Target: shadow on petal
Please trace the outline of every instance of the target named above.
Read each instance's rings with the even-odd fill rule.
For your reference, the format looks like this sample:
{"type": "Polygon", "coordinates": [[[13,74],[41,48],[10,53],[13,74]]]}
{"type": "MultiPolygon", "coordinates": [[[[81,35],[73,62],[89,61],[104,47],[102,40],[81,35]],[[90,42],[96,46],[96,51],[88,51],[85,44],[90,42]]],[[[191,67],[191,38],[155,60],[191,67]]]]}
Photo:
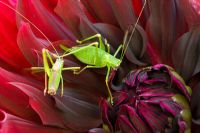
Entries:
{"type": "Polygon", "coordinates": [[[36,133],[34,132],[41,133],[66,133],[64,132],[72,133],[76,133],[68,129],[63,129],[54,127],[50,127],[39,125],[38,124],[31,121],[26,120],[13,115],[9,114],[2,110],[0,110],[0,132],[5,133],[17,133],[15,132],[25,133],[29,132],[30,133],[36,133]]]}
{"type": "Polygon", "coordinates": [[[54,97],[55,99],[56,105],[55,105],[60,111],[60,113],[63,119],[64,124],[72,129],[76,131],[87,131],[92,128],[95,127],[97,127],[102,123],[98,106],[98,98],[91,93],[86,91],[87,90],[76,88],[66,88],[64,92],[64,96],[62,97],[58,96],[54,97]]]}

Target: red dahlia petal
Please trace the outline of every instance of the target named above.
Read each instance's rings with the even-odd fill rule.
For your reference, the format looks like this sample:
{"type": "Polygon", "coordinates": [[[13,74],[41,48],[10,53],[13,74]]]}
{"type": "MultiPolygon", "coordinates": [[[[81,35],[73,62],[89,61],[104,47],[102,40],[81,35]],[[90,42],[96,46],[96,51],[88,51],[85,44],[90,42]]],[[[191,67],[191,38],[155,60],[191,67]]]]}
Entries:
{"type": "Polygon", "coordinates": [[[1,68],[0,69],[0,85],[1,83],[0,92],[0,99],[1,97],[0,104],[0,108],[5,110],[6,111],[18,116],[22,118],[27,119],[33,121],[40,122],[39,116],[34,112],[34,110],[29,107],[29,102],[28,97],[17,88],[9,84],[9,82],[14,82],[12,81],[26,83],[35,86],[39,87],[39,83],[36,81],[26,77],[26,78],[20,75],[9,72],[1,68]]]}
{"type": "MultiPolygon", "coordinates": [[[[55,41],[61,39],[70,39],[74,40],[76,39],[74,36],[66,26],[61,20],[53,11],[54,10],[48,10],[40,1],[30,0],[28,1],[18,0],[17,10],[26,17],[34,24],[36,25],[38,29],[42,31],[51,41],[55,41]]],[[[43,38],[45,37],[34,27],[33,30],[36,35],[37,36],[43,38]]],[[[26,21],[22,17],[18,15],[17,20],[18,25],[22,24],[21,23],[21,21],[26,21]]],[[[32,28],[32,25],[31,26],[32,28]]]]}
{"type": "MultiPolygon", "coordinates": [[[[0,58],[5,62],[12,66],[14,68],[21,69],[21,68],[29,66],[29,64],[23,56],[20,51],[17,45],[16,46],[17,30],[15,18],[15,12],[8,8],[7,6],[3,5],[0,3],[0,24],[0,45],[1,43],[0,50],[0,58]]],[[[4,2],[6,2],[5,0],[4,2]]]]}
{"type": "Polygon", "coordinates": [[[11,82],[9,83],[16,87],[17,87],[26,94],[29,98],[29,103],[30,105],[34,110],[39,115],[41,120],[44,125],[53,126],[57,126],[63,128],[64,126],[63,122],[62,121],[63,118],[60,115],[60,114],[59,110],[55,108],[53,103],[54,103],[50,96],[44,96],[44,92],[37,89],[36,88],[29,85],[17,82],[11,82]]]}

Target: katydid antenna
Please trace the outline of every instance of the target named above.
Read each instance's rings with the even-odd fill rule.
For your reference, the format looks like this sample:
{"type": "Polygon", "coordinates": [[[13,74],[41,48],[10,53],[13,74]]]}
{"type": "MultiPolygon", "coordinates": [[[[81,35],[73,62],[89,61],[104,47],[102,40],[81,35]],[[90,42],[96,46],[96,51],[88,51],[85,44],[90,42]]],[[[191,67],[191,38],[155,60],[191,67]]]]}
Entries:
{"type": "MultiPolygon", "coordinates": [[[[128,41],[123,50],[122,53],[121,59],[123,59],[123,58],[128,47],[132,38],[134,33],[136,29],[136,27],[142,14],[144,9],[147,2],[147,0],[145,0],[142,8],[137,19],[135,23],[132,31],[128,41]]],[[[127,39],[128,34],[128,30],[126,33],[125,31],[124,41],[123,39],[123,44],[125,44],[127,39]]]]}

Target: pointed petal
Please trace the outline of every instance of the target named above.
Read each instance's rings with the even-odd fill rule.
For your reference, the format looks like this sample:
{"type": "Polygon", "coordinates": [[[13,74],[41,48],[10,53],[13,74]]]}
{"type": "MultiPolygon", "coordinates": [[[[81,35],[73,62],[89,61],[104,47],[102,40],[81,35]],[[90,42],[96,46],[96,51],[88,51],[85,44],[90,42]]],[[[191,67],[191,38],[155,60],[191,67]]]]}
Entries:
{"type": "Polygon", "coordinates": [[[140,102],[139,106],[138,104],[138,109],[141,116],[144,118],[151,128],[153,132],[160,131],[164,130],[168,123],[168,116],[166,114],[162,113],[162,110],[158,108],[157,108],[154,106],[147,104],[143,102],[140,102]]]}
{"type": "MultiPolygon", "coordinates": [[[[0,100],[0,108],[5,110],[9,112],[22,118],[38,122],[39,120],[40,122],[39,116],[29,107],[28,106],[29,104],[28,97],[21,92],[18,88],[11,85],[7,82],[17,81],[21,82],[30,83],[31,80],[29,78],[25,78],[21,76],[7,71],[1,68],[0,69],[0,100]]],[[[36,81],[35,84],[37,83],[36,81]]]]}
{"type": "Polygon", "coordinates": [[[0,132],[5,133],[13,133],[18,132],[23,133],[27,132],[32,133],[38,132],[36,133],[65,133],[63,132],[74,133],[68,129],[64,129],[53,127],[47,127],[40,125],[31,121],[26,120],[10,114],[5,112],[6,111],[0,110],[0,132]]]}
{"type": "MultiPolygon", "coordinates": [[[[141,59],[143,56],[146,49],[147,39],[145,32],[142,27],[141,27],[138,25],[135,30],[133,35],[130,41],[130,45],[129,43],[128,46],[125,52],[126,57],[131,63],[139,65],[139,66],[144,65],[146,64],[142,62],[141,59]]],[[[127,41],[129,41],[129,37],[130,37],[129,35],[127,41]]]]}
{"type": "Polygon", "coordinates": [[[121,43],[122,45],[123,36],[123,32],[117,27],[116,26],[104,23],[95,23],[94,26],[101,35],[107,39],[109,44],[111,44],[111,47],[114,47],[116,50],[121,43]]]}
{"type": "Polygon", "coordinates": [[[97,34],[97,31],[94,27],[90,21],[87,20],[89,19],[81,18],[80,19],[79,30],[82,36],[82,38],[86,38],[95,34],[97,34]]]}
{"type": "Polygon", "coordinates": [[[115,16],[120,26],[123,31],[126,31],[129,25],[134,24],[134,23],[136,19],[135,20],[135,15],[133,13],[132,1],[130,0],[122,1],[124,0],[107,0],[108,2],[111,6],[115,16]]]}
{"type": "Polygon", "coordinates": [[[199,45],[200,37],[200,27],[193,29],[182,36],[179,39],[174,47],[172,52],[173,56],[173,62],[176,70],[180,73],[182,77],[187,80],[192,76],[199,72],[200,72],[200,58],[199,54],[200,50],[200,43],[199,45]]]}
{"type": "Polygon", "coordinates": [[[81,38],[80,32],[79,29],[80,18],[83,19],[81,18],[87,19],[86,16],[81,8],[80,2],[79,1],[69,0],[59,0],[56,9],[55,7],[55,12],[60,16],[77,38],[81,38]]]}
{"type": "Polygon", "coordinates": [[[108,0],[91,0],[93,1],[89,0],[81,0],[81,1],[88,10],[92,15],[95,19],[96,18],[98,22],[102,22],[114,25],[117,25],[117,21],[112,10],[110,4],[106,1],[108,0]]]}
{"type": "Polygon", "coordinates": [[[138,132],[143,133],[147,133],[151,132],[148,130],[150,130],[148,126],[144,122],[137,113],[135,109],[132,107],[127,105],[123,105],[120,111],[120,115],[122,112],[122,114],[127,115],[132,124],[136,130],[138,132]],[[125,114],[126,113],[128,114],[125,114]]]}
{"type": "Polygon", "coordinates": [[[44,125],[54,126],[58,126],[59,127],[64,128],[63,122],[62,121],[62,117],[60,117],[59,110],[58,110],[54,107],[53,102],[51,98],[52,97],[44,96],[43,91],[41,91],[29,85],[17,82],[10,82],[10,84],[17,87],[29,97],[29,103],[32,108],[37,112],[40,117],[41,120],[44,125]]]}
{"type": "Polygon", "coordinates": [[[186,22],[185,22],[182,14],[184,14],[179,10],[179,6],[175,0],[167,0],[169,1],[164,0],[156,1],[158,0],[153,0],[150,4],[150,17],[148,21],[146,29],[148,33],[150,40],[151,47],[155,50],[154,54],[159,54],[156,56],[160,56],[162,62],[158,62],[161,63],[171,64],[171,51],[173,44],[173,43],[176,39],[178,37],[182,34],[187,30],[186,22]]]}
{"type": "Polygon", "coordinates": [[[136,132],[138,131],[133,127],[133,126],[129,120],[129,118],[125,115],[119,115],[117,119],[117,123],[116,123],[118,126],[121,133],[136,132]]]}

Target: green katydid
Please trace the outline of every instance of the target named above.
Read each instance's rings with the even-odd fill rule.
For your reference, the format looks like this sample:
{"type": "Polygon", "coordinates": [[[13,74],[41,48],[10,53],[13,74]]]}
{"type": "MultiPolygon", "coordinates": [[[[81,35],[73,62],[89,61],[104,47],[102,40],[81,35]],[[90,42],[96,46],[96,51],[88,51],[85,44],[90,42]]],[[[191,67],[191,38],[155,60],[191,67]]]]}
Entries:
{"type": "MultiPolygon", "coordinates": [[[[116,56],[122,48],[122,45],[120,45],[114,55],[111,55],[110,52],[109,44],[105,44],[106,47],[107,45],[107,51],[105,51],[105,48],[100,34],[95,34],[97,35],[92,36],[81,41],[77,41],[80,43],[82,43],[86,41],[97,37],[98,39],[99,37],[99,42],[94,42],[90,44],[83,46],[77,46],[70,48],[65,47],[64,45],[60,45],[61,48],[67,52],[69,53],[65,54],[64,54],[60,57],[64,57],[73,54],[78,60],[87,65],[79,71],[77,72],[76,70],[75,74],[78,74],[88,68],[100,68],[107,67],[108,71],[107,70],[106,78],[105,80],[109,95],[111,101],[112,103],[112,96],[108,83],[108,79],[111,68],[115,69],[116,68],[121,64],[121,60],[116,58],[116,56]],[[94,47],[95,46],[97,47],[94,47]]],[[[53,56],[57,57],[56,55],[53,56]]]]}
{"type": "MultiPolygon", "coordinates": [[[[102,68],[107,67],[107,71],[105,81],[107,88],[108,93],[111,104],[113,104],[113,99],[111,91],[109,87],[108,81],[111,68],[112,69],[117,69],[120,65],[122,61],[122,59],[126,51],[131,38],[132,37],[135,30],[140,17],[144,9],[146,2],[146,0],[145,0],[144,4],[136,22],[133,29],[129,39],[126,45],[127,46],[122,45],[121,44],[113,55],[110,54],[110,49],[109,45],[106,40],[104,41],[105,43],[104,45],[102,37],[100,34],[97,34],[80,41],[78,40],[77,39],[77,43],[82,44],[85,42],[90,41],[95,38],[98,38],[99,41],[98,42],[94,42],[87,45],[79,46],[75,46],[71,48],[67,48],[66,46],[62,45],[60,45],[61,49],[62,49],[67,53],[65,54],[64,54],[60,57],[64,57],[69,55],[73,55],[80,61],[85,64],[87,65],[78,72],[76,70],[75,74],[78,74],[88,68],[102,68]],[[122,48],[122,51],[123,49],[120,59],[116,58],[116,56],[122,48]],[[107,47],[107,51],[105,50],[105,46],[107,47]]],[[[125,44],[128,34],[128,30],[125,34],[123,43],[125,44]]]]}
{"type": "Polygon", "coordinates": [[[10,9],[17,13],[19,15],[27,21],[42,34],[52,47],[54,49],[57,56],[55,63],[53,61],[52,56],[51,58],[52,53],[51,53],[46,49],[44,48],[42,51],[43,63],[44,67],[32,67],[29,69],[27,70],[33,70],[31,71],[39,72],[44,71],[45,73],[45,85],[44,94],[49,93],[47,94],[54,95],[55,95],[61,81],[61,97],[63,94],[63,84],[62,71],[67,70],[71,70],[75,71],[81,68],[79,67],[68,67],[64,68],[64,59],[59,56],[57,51],[50,40],[48,38],[40,29],[27,18],[15,9],[9,5],[1,1],[0,2],[0,3],[6,6],[10,9]],[[51,64],[52,68],[50,68],[48,62],[48,58],[51,64]],[[47,77],[49,77],[48,81],[47,82],[47,77]]]}

